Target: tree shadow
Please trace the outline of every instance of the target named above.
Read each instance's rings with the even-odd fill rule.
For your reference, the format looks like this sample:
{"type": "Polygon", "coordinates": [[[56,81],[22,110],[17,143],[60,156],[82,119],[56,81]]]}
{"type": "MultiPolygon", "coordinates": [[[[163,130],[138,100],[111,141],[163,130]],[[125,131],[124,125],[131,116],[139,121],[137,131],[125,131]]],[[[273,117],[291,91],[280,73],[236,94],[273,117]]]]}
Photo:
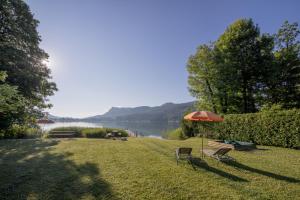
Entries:
{"type": "Polygon", "coordinates": [[[251,149],[247,150],[247,152],[251,152],[262,151],[267,151],[271,149],[263,148],[253,148],[255,149],[251,149]]]}
{"type": "Polygon", "coordinates": [[[226,172],[221,170],[208,165],[205,161],[199,158],[192,157],[194,158],[191,159],[191,163],[194,169],[196,170],[197,168],[199,169],[203,169],[216,174],[225,178],[229,179],[233,181],[242,182],[248,182],[248,180],[242,178],[226,172]]]}
{"type": "Polygon", "coordinates": [[[1,199],[76,199],[84,198],[101,199],[119,199],[114,195],[109,183],[104,180],[101,176],[100,170],[96,164],[87,162],[82,164],[77,164],[69,158],[74,154],[69,152],[61,153],[56,153],[55,151],[51,151],[53,147],[59,143],[59,140],[17,140],[15,141],[0,141],[0,195],[1,199]]]}
{"type": "Polygon", "coordinates": [[[263,148],[257,148],[253,150],[256,151],[267,151],[271,149],[263,148]]]}
{"type": "Polygon", "coordinates": [[[248,171],[259,174],[270,177],[270,178],[274,178],[274,179],[286,181],[292,183],[299,183],[300,181],[300,180],[292,177],[289,177],[281,175],[266,171],[258,169],[248,166],[245,165],[236,161],[226,161],[222,162],[233,167],[248,171]]]}

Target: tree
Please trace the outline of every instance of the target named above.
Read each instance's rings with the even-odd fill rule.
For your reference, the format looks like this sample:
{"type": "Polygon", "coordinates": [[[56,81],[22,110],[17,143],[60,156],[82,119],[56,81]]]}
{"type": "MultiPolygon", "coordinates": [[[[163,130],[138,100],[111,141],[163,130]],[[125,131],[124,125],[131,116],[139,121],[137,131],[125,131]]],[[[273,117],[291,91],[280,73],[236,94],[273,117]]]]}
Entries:
{"type": "Polygon", "coordinates": [[[212,43],[210,46],[206,45],[200,45],[197,50],[196,54],[191,56],[188,62],[187,69],[189,73],[189,79],[188,77],[189,87],[190,93],[198,99],[199,99],[199,104],[198,106],[204,109],[212,109],[215,113],[219,112],[220,107],[218,103],[217,92],[216,84],[217,76],[214,60],[213,49],[212,43]]]}
{"type": "Polygon", "coordinates": [[[217,41],[209,45],[201,45],[195,54],[189,58],[187,67],[189,74],[189,89],[192,95],[198,98],[200,109],[209,109],[219,113],[245,113],[257,111],[266,102],[265,91],[267,83],[266,78],[270,75],[269,73],[272,69],[274,41],[273,37],[266,34],[261,35],[259,28],[251,19],[241,19],[230,25],[223,34],[219,37],[217,41]]]}
{"type": "Polygon", "coordinates": [[[11,86],[7,84],[4,82],[7,76],[5,72],[0,72],[0,130],[3,130],[8,128],[14,123],[23,123],[26,119],[26,108],[27,102],[25,98],[21,95],[19,93],[16,86],[11,86]]]}
{"type": "Polygon", "coordinates": [[[43,109],[51,106],[47,101],[47,97],[54,94],[57,89],[55,83],[51,82],[50,69],[46,66],[44,61],[48,59],[48,54],[43,50],[39,46],[41,39],[37,31],[38,22],[33,16],[27,4],[21,0],[1,0],[0,7],[0,71],[6,71],[8,77],[6,80],[7,84],[17,87],[19,94],[23,96],[27,101],[28,112],[30,112],[33,116],[43,109]]]}
{"type": "Polygon", "coordinates": [[[270,86],[270,95],[271,103],[277,103],[282,104],[284,108],[291,108],[295,107],[300,108],[300,88],[299,90],[300,82],[300,43],[299,38],[300,30],[297,23],[290,24],[286,20],[280,29],[279,29],[277,34],[275,34],[276,44],[275,58],[276,72],[276,77],[270,86]]]}
{"type": "MultiPolygon", "coordinates": [[[[256,112],[260,107],[258,99],[262,98],[262,90],[265,86],[264,76],[268,68],[268,64],[272,61],[273,38],[265,34],[261,36],[259,28],[251,19],[240,19],[229,26],[216,42],[216,48],[219,55],[219,69],[222,82],[226,85],[227,91],[227,104],[233,106],[237,113],[243,113],[256,112]]],[[[230,109],[227,105],[227,110],[230,109]]]]}

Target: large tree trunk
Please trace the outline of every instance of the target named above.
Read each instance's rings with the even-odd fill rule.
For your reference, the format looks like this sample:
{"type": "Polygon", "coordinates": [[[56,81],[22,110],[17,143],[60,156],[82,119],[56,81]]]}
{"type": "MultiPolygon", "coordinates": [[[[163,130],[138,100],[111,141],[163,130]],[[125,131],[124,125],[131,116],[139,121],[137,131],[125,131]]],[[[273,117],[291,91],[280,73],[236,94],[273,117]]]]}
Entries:
{"type": "Polygon", "coordinates": [[[213,110],[216,114],[217,112],[217,110],[216,105],[214,101],[214,94],[212,90],[211,86],[208,80],[206,78],[206,82],[207,86],[210,96],[210,100],[212,104],[213,110]]]}
{"type": "Polygon", "coordinates": [[[223,96],[220,96],[220,99],[221,109],[224,114],[226,114],[228,110],[228,98],[227,93],[224,89],[223,94],[223,96]]]}
{"type": "Polygon", "coordinates": [[[243,100],[243,113],[247,113],[248,112],[248,108],[247,103],[248,105],[247,93],[247,89],[246,84],[244,79],[243,83],[242,94],[243,98],[242,96],[243,100]]]}
{"type": "Polygon", "coordinates": [[[250,85],[247,90],[248,92],[247,91],[248,106],[248,112],[252,112],[250,113],[256,112],[255,100],[253,94],[253,89],[250,85]]]}

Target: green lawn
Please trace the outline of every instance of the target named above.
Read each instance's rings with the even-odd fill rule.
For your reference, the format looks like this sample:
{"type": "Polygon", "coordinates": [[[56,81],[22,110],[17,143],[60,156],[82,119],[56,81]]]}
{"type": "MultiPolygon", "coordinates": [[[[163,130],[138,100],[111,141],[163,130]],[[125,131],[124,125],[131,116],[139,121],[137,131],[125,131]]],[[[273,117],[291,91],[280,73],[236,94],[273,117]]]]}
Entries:
{"type": "Polygon", "coordinates": [[[183,161],[177,166],[174,156],[174,148],[181,146],[193,147],[193,156],[200,158],[200,139],[191,139],[183,141],[176,141],[145,138],[130,138],[128,142],[99,139],[42,140],[0,140],[0,199],[110,199],[225,199],[300,199],[300,151],[289,149],[259,146],[260,150],[245,152],[231,151],[229,155],[235,158],[236,162],[225,164],[209,158],[205,158],[205,163],[196,162],[196,170],[183,161]]]}

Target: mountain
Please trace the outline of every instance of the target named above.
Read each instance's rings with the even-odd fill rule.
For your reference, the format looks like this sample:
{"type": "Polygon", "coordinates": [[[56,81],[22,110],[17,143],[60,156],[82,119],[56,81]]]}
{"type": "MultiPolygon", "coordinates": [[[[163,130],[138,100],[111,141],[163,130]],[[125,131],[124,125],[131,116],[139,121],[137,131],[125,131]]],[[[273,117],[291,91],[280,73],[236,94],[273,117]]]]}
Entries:
{"type": "Polygon", "coordinates": [[[50,114],[47,114],[48,119],[52,120],[56,120],[62,117],[55,116],[50,114]]]}
{"type": "Polygon", "coordinates": [[[82,119],[80,118],[64,117],[55,116],[50,114],[48,114],[48,119],[52,120],[56,122],[71,122],[82,121],[82,119]]]}
{"type": "MultiPolygon", "coordinates": [[[[167,103],[160,106],[152,107],[141,107],[133,108],[129,110],[125,110],[125,112],[123,112],[122,108],[117,111],[121,114],[115,116],[116,121],[124,121],[128,122],[139,121],[158,121],[156,122],[163,121],[179,121],[183,115],[186,110],[194,106],[194,102],[188,102],[190,103],[177,104],[171,103],[167,103]]],[[[109,114],[111,112],[109,112],[105,114],[109,114]]],[[[116,109],[113,111],[116,112],[116,109]]]]}
{"type": "Polygon", "coordinates": [[[189,102],[187,103],[176,104],[174,103],[166,103],[160,106],[151,107],[147,106],[133,107],[134,108],[124,107],[113,107],[107,112],[102,115],[98,115],[80,119],[76,118],[61,118],[54,116],[51,119],[55,121],[63,121],[67,122],[72,121],[98,122],[105,121],[131,122],[164,122],[179,121],[182,117],[184,113],[187,109],[193,108],[195,102],[189,102]]]}
{"type": "Polygon", "coordinates": [[[109,111],[102,115],[102,117],[107,117],[112,118],[114,119],[118,117],[123,116],[134,114],[138,114],[147,112],[152,109],[150,108],[152,107],[144,106],[139,106],[141,107],[130,108],[114,107],[112,107],[109,111]]]}

